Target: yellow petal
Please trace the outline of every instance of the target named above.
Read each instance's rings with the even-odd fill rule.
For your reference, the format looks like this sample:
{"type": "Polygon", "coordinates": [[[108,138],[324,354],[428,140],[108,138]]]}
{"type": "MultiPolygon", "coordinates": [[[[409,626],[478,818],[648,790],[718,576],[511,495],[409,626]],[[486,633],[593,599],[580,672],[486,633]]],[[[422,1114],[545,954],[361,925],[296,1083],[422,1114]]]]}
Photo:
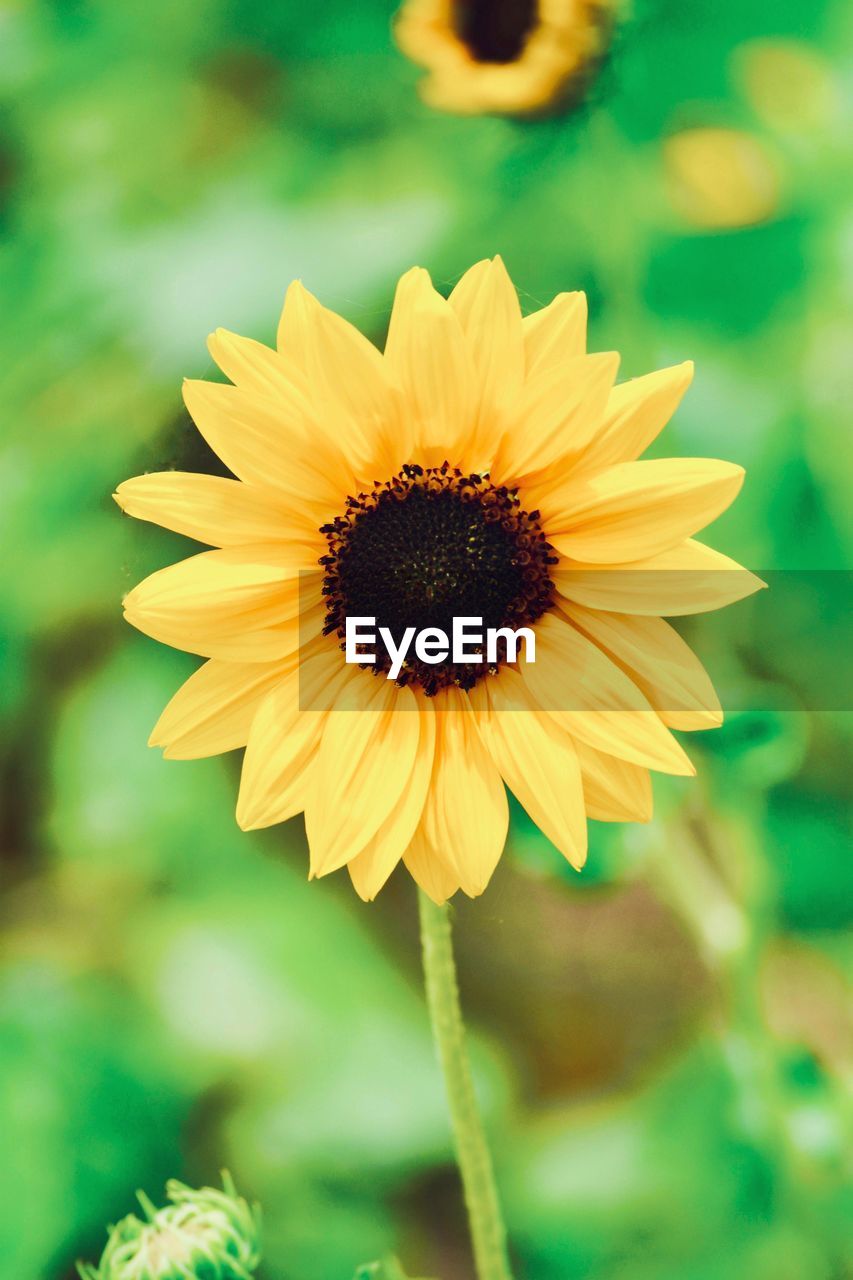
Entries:
{"type": "Polygon", "coordinates": [[[440,852],[431,846],[426,835],[423,821],[416,831],[411,843],[404,856],[404,863],[418,885],[434,902],[441,905],[460,888],[459,878],[440,852]]]}
{"type": "MultiPolygon", "coordinates": [[[[134,588],[124,599],[125,618],[141,631],[166,644],[208,656],[231,657],[215,648],[216,639],[237,639],[290,624],[306,622],[309,611],[322,604],[320,572],[298,574],[293,563],[294,550],[287,544],[266,544],[207,551],[153,573],[134,588]]],[[[250,661],[283,655],[265,653],[250,661]]]]}
{"type": "MultiPolygon", "coordinates": [[[[278,627],[260,629],[246,632],[205,634],[187,634],[185,630],[177,628],[172,632],[165,627],[154,638],[177,649],[205,658],[214,658],[233,663],[264,663],[287,658],[295,652],[301,641],[301,619],[295,619],[278,627]]],[[[151,634],[150,630],[128,617],[129,621],[147,634],[151,634]]]]}
{"type": "Polygon", "coordinates": [[[564,293],[557,295],[549,305],[525,317],[522,322],[526,372],[527,378],[554,367],[563,365],[586,353],[587,299],[583,292],[564,293]]]}
{"type": "Polygon", "coordinates": [[[236,387],[186,380],[183,387],[185,403],[200,432],[229,469],[242,480],[283,494],[289,506],[319,527],[329,518],[340,513],[346,497],[355,487],[354,474],[341,453],[313,421],[308,409],[300,410],[294,403],[274,402],[250,395],[236,387]]]}
{"type": "Polygon", "coordinates": [[[340,652],[333,648],[321,648],[294,667],[263,700],[252,722],[243,763],[237,807],[237,822],[243,830],[263,828],[286,820],[303,809],[307,790],[306,773],[314,765],[328,712],[324,710],[304,710],[305,703],[330,704],[351,670],[342,664],[340,652]]]}
{"type": "Polygon", "coordinates": [[[417,752],[409,780],[402,798],[382,824],[378,831],[356,857],[348,862],[347,866],[354,886],[360,897],[367,902],[373,900],[411,844],[422,817],[425,800],[432,772],[435,742],[435,716],[431,701],[416,693],[419,732],[417,752]]]}
{"type": "Polygon", "coordinates": [[[505,667],[499,674],[481,681],[470,691],[469,698],[478,716],[480,731],[506,783],[541,831],[578,870],[584,865],[587,849],[587,825],[580,769],[572,738],[539,708],[517,671],[505,667]]]}
{"type": "Polygon", "coordinates": [[[612,658],[634,681],[668,727],[680,730],[701,730],[719,726],[723,719],[723,713],[707,672],[689,647],[673,628],[660,618],[595,611],[567,602],[560,611],[577,627],[612,658]]]}
{"type": "Polygon", "coordinates": [[[164,638],[155,637],[175,648],[206,657],[241,663],[265,662],[288,658],[300,648],[322,633],[326,615],[325,606],[311,607],[288,621],[276,626],[252,631],[217,632],[188,635],[184,627],[176,627],[168,640],[165,636],[167,629],[163,628],[164,638]]]}
{"type": "Polygon", "coordinates": [[[232,629],[244,623],[248,626],[267,626],[289,620],[299,612],[301,598],[300,586],[311,592],[311,603],[315,602],[320,584],[320,572],[300,576],[298,564],[294,565],[294,553],[288,544],[253,544],[247,547],[235,547],[202,552],[149,575],[124,598],[126,612],[143,615],[152,622],[181,620],[186,616],[201,624],[232,629]]]}
{"type": "Polygon", "coordinates": [[[595,750],[578,740],[576,746],[581,769],[585,803],[589,817],[599,821],[646,822],[651,819],[653,808],[653,796],[650,776],[646,769],[595,750]]]}
{"type": "MultiPolygon", "coordinates": [[[[547,368],[527,380],[520,396],[510,413],[512,421],[501,440],[490,472],[496,483],[513,484],[531,475],[538,478],[545,469],[553,468],[560,476],[571,470],[573,460],[581,456],[598,427],[618,368],[619,358],[614,352],[580,357],[563,365],[547,368]]],[[[528,510],[541,505],[535,500],[528,503],[528,510]]]]}
{"type": "Polygon", "coordinates": [[[116,502],[130,516],[150,521],[178,533],[218,547],[235,546],[281,540],[299,544],[294,549],[304,569],[316,569],[317,559],[326,547],[323,537],[315,529],[313,546],[308,534],[308,528],[289,517],[284,500],[272,491],[222,477],[173,471],[142,475],[128,480],[119,485],[114,495],[116,502]]]}
{"type": "Polygon", "coordinates": [[[549,541],[559,553],[577,560],[608,563],[643,559],[673,547],[715,519],[733,501],[743,483],[744,469],[732,463],[706,459],[672,459],[622,463],[598,474],[575,481],[569,480],[555,501],[561,509],[550,516],[543,511],[544,528],[549,541]]]}
{"type": "Polygon", "coordinates": [[[744,598],[765,586],[761,580],[731,559],[691,538],[673,548],[636,562],[593,565],[563,560],[552,573],[554,584],[561,595],[587,607],[624,613],[673,617],[714,610],[744,598]]]}
{"type": "MultiPolygon", "coordinates": [[[[344,865],[363,850],[402,799],[411,779],[419,748],[420,724],[417,702],[411,689],[397,687],[393,682],[350,667],[355,672],[347,690],[360,696],[357,705],[336,706],[327,716],[317,762],[317,789],[306,807],[306,830],[310,847],[312,875],[324,875],[344,865]]],[[[401,855],[406,843],[398,848],[401,855]]]]}
{"type": "Polygon", "coordinates": [[[658,435],[671,418],[692,381],[694,366],[692,360],[623,383],[613,388],[600,426],[578,466],[581,472],[595,471],[637,459],[658,435]]]}
{"type": "Polygon", "coordinates": [[[467,339],[477,375],[481,444],[490,424],[508,403],[515,399],[520,391],[524,374],[524,346],[522,334],[522,319],[517,294],[500,257],[478,263],[466,272],[450,294],[449,301],[458,316],[467,339]]]}
{"type": "Polygon", "coordinates": [[[402,277],[398,285],[391,317],[385,354],[391,373],[403,390],[414,424],[414,458],[423,465],[436,466],[447,460],[463,469],[473,465],[474,391],[474,370],[458,318],[448,302],[433,289],[427,271],[414,267],[402,277]]]}
{"type": "Polygon", "coordinates": [[[464,891],[470,896],[477,896],[485,889],[503,850],[508,827],[508,808],[505,791],[497,768],[479,732],[467,695],[454,688],[442,690],[436,700],[436,741],[434,769],[424,811],[424,834],[427,842],[452,866],[464,891]]]}
{"type": "Polygon", "coordinates": [[[184,683],[166,706],[149,738],[149,746],[163,747],[165,757],[172,759],[194,759],[226,752],[246,744],[254,715],[267,693],[288,674],[297,660],[294,654],[290,659],[264,663],[236,663],[210,659],[184,683]]]}
{"type": "Polygon", "coordinates": [[[648,768],[676,774],[695,774],[694,767],[635,684],[594,644],[567,622],[552,612],[543,616],[536,625],[535,661],[531,662],[526,654],[518,668],[539,707],[551,714],[570,734],[597,749],[648,768]]]}
{"type": "Polygon", "coordinates": [[[219,328],[208,337],[208,348],[212,357],[225,375],[239,388],[257,397],[269,399],[276,403],[289,404],[295,394],[307,409],[311,404],[311,390],[306,376],[291,359],[259,342],[219,328]]]}
{"type": "Polygon", "coordinates": [[[324,425],[334,438],[342,437],[347,457],[351,459],[361,482],[394,474],[410,456],[412,443],[410,424],[401,410],[398,397],[387,376],[387,368],[380,352],[361,332],[343,318],[320,304],[297,280],[288,289],[278,331],[277,348],[305,374],[324,425]]]}

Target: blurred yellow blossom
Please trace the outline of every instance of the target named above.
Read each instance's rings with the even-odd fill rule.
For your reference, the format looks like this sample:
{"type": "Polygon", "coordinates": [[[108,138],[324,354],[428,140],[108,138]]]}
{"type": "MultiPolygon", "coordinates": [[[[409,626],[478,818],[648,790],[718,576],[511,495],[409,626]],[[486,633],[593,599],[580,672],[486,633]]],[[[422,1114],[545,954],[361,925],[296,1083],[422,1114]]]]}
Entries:
{"type": "Polygon", "coordinates": [[[610,14],[610,0],[508,0],[406,0],[398,13],[394,31],[400,49],[413,61],[427,68],[430,73],[421,84],[421,95],[430,106],[464,114],[533,114],[546,110],[581,90],[593,60],[601,51],[610,14]]]}
{"type": "Polygon", "coordinates": [[[796,41],[774,40],[756,40],[737,49],[735,63],[742,89],[754,111],[764,123],[783,132],[811,132],[828,126],[839,114],[841,102],[839,87],[826,60],[816,50],[796,41]]]}
{"type": "Polygon", "coordinates": [[[773,216],[779,204],[781,181],[779,166],[761,139],[741,131],[719,127],[697,127],[676,132],[663,142],[663,152],[667,190],[671,204],[681,217],[698,227],[710,229],[724,229],[742,227],[764,222],[773,216]]]}

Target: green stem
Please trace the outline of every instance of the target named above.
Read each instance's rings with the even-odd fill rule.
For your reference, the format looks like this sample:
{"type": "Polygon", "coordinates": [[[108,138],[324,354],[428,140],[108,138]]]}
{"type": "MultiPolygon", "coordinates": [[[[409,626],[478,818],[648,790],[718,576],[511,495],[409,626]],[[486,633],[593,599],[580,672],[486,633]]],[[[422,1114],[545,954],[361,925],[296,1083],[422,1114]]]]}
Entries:
{"type": "Polygon", "coordinates": [[[491,1158],[477,1106],[459,999],[448,908],[437,905],[419,890],[419,913],[427,1000],[434,1034],[444,1075],[457,1157],[462,1179],[478,1280],[512,1280],[506,1249],[506,1234],[498,1198],[491,1158]]]}

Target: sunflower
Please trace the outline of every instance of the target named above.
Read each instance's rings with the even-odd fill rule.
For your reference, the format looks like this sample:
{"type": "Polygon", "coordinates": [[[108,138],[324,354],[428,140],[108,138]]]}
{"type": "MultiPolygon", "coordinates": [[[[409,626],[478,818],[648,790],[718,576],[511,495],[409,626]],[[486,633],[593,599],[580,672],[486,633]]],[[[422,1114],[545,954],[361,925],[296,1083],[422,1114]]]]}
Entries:
{"type": "Polygon", "coordinates": [[[149,739],[171,758],[198,758],[246,746],[237,809],[242,829],[264,828],[304,811],[312,877],[346,866],[359,895],[372,900],[401,858],[424,892],[440,903],[460,888],[472,897],[484,891],[504,846],[509,821],[505,784],[575,868],[585,862],[586,818],[647,821],[652,803],[649,769],[688,775],[695,770],[671,731],[710,728],[723,719],[709,679],[686,644],[661,616],[713,609],[753,592],[759,580],[692,537],[730,504],[742,484],[742,468],[721,460],[637,459],[672,415],[693,375],[689,362],[614,386],[618,356],[586,353],[585,295],[565,292],[525,319],[502,261],[498,258],[472,266],[445,300],[418,267],[398,283],[384,353],[295,282],[287,292],[275,350],[219,329],[209,340],[210,352],[232,385],[187,380],[183,397],[199,431],[236,478],[173,472],[143,475],[121,484],[115,498],[124,511],[215,547],[145,578],[123,601],[127,621],[157,640],[208,659],[170,701],[149,739]],[[407,661],[395,680],[383,642],[356,664],[343,659],[348,618],[371,615],[396,636],[404,628],[449,627],[460,613],[534,634],[535,652],[502,648],[492,662],[407,661]]]}
{"type": "Polygon", "coordinates": [[[395,19],[395,36],[401,51],[430,72],[420,87],[424,101],[435,107],[464,114],[490,113],[520,115],[541,113],[582,88],[591,65],[602,50],[612,7],[610,0],[405,0],[395,19]]]}

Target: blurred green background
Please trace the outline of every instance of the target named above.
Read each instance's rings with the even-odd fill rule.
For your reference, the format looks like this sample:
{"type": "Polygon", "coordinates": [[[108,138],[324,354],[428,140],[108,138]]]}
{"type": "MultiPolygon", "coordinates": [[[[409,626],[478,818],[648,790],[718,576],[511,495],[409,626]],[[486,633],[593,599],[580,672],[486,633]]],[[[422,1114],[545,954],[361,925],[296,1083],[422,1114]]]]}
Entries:
{"type": "MultiPolygon", "coordinates": [[[[301,820],[259,835],[241,835],[233,819],[239,758],[167,764],[145,746],[150,726],[194,661],[135,634],[120,621],[120,598],[142,575],[195,549],[189,542],[121,517],[109,495],[119,480],[148,469],[213,467],[180,404],[180,377],[212,375],[203,339],[218,324],[270,341],[286,285],[295,276],[381,342],[397,273],[420,262],[446,290],[474,259],[501,251],[528,310],[573,287],[589,292],[592,347],[623,351],[622,377],[692,356],[698,377],[661,448],[735,459],[748,467],[746,491],[709,540],[754,569],[845,569],[850,540],[851,294],[851,9],[841,0],[636,0],[583,104],[571,115],[527,123],[436,114],[418,99],[419,72],[393,48],[390,3],[67,0],[0,7],[0,172],[2,387],[2,928],[0,952],[0,1257],[11,1280],[69,1280],[76,1256],[98,1257],[105,1223],[129,1211],[137,1185],[157,1197],[168,1175],[209,1183],[224,1164],[264,1207],[269,1280],[349,1280],[357,1264],[395,1250],[412,1274],[462,1280],[472,1271],[441,1090],[421,994],[413,884],[399,872],[372,907],[357,900],[344,873],[309,886],[301,820]]],[[[731,608],[700,650],[734,712],[719,732],[689,737],[698,781],[656,779],[657,816],[649,827],[593,826],[589,867],[578,877],[517,811],[509,851],[485,897],[456,909],[461,981],[520,1280],[839,1280],[851,1276],[849,1166],[844,1166],[853,1052],[844,972],[850,972],[849,712],[801,697],[797,665],[774,672],[774,637],[744,626],[748,604],[731,608]]],[[[806,604],[798,651],[805,682],[821,620],[806,604]]]]}

